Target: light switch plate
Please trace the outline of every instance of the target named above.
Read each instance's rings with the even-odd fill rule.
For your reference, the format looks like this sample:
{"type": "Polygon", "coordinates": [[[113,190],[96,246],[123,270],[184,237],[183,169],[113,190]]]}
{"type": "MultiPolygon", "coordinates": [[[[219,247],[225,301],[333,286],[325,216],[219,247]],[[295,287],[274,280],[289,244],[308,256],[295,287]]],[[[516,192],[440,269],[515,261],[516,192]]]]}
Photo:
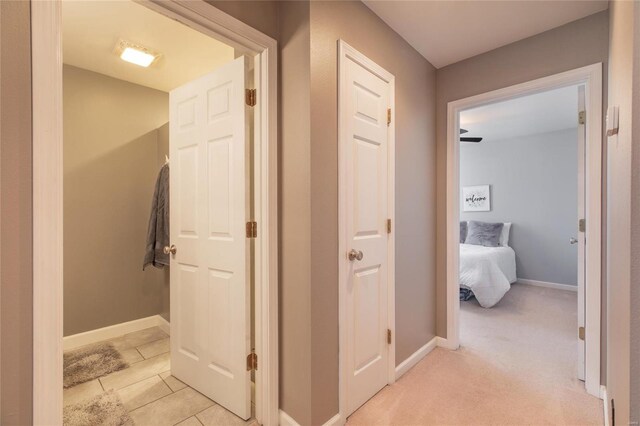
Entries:
{"type": "Polygon", "coordinates": [[[619,129],[619,108],[616,106],[609,106],[607,112],[607,117],[606,121],[607,131],[606,133],[608,137],[612,136],[617,134],[619,129]]]}

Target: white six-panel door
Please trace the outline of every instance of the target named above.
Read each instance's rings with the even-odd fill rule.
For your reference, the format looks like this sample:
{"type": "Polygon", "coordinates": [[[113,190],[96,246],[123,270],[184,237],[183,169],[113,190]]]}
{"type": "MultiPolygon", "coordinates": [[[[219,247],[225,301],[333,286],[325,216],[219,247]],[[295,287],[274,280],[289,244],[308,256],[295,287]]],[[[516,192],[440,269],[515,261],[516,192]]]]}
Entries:
{"type": "Polygon", "coordinates": [[[248,136],[245,129],[245,58],[241,57],[208,74],[170,92],[170,213],[171,242],[177,249],[171,260],[171,371],[174,376],[244,419],[251,416],[250,375],[246,368],[246,357],[250,350],[250,294],[249,253],[245,230],[248,215],[247,202],[248,136]]]}
{"type": "Polygon", "coordinates": [[[388,117],[387,112],[390,106],[391,84],[348,55],[340,61],[340,117],[341,189],[343,193],[341,213],[344,226],[341,237],[345,242],[341,256],[342,267],[346,274],[339,284],[345,287],[341,293],[344,298],[345,315],[341,324],[346,334],[346,347],[340,347],[346,354],[346,365],[342,372],[346,375],[346,416],[353,412],[388,383],[390,347],[387,338],[390,318],[388,308],[389,266],[389,236],[386,221],[391,217],[389,204],[390,156],[388,117]]]}

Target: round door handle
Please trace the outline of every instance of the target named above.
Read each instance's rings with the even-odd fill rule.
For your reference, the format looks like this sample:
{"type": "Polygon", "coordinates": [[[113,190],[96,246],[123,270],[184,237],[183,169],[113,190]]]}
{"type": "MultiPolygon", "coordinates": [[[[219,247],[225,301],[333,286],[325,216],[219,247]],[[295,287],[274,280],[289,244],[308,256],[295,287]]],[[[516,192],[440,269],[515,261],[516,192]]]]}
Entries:
{"type": "Polygon", "coordinates": [[[572,239],[571,237],[569,241],[571,245],[576,244],[578,243],[578,240],[576,238],[572,237],[572,239]]]}
{"type": "Polygon", "coordinates": [[[177,249],[175,245],[171,245],[169,248],[169,246],[165,246],[163,250],[165,254],[170,254],[175,255],[177,251],[177,249]]]}
{"type": "Polygon", "coordinates": [[[363,259],[363,252],[361,251],[357,251],[353,249],[348,253],[348,259],[351,261],[357,260],[360,261],[363,259]]]}

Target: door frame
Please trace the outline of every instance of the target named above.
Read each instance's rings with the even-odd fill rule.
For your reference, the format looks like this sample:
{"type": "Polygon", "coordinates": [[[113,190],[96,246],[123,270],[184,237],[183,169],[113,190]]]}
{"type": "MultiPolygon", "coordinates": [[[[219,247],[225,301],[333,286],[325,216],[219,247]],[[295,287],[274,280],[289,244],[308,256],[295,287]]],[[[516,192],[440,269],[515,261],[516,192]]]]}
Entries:
{"type": "MultiPolygon", "coordinates": [[[[338,255],[339,277],[339,415],[344,423],[348,415],[346,399],[347,395],[347,368],[346,351],[342,349],[347,347],[346,316],[346,285],[348,278],[348,268],[345,260],[348,247],[346,231],[346,219],[347,215],[346,206],[346,178],[349,168],[346,162],[346,144],[343,143],[348,136],[344,134],[345,124],[342,112],[346,110],[344,102],[347,89],[344,62],[350,58],[388,83],[390,87],[389,106],[395,115],[395,77],[390,73],[342,40],[338,40],[338,173],[339,195],[338,206],[339,238],[338,255]]],[[[391,332],[393,337],[389,345],[388,368],[388,384],[394,383],[396,378],[395,363],[396,334],[395,329],[395,232],[390,232],[388,242],[388,277],[387,300],[388,328],[391,332]]],[[[395,225],[395,118],[393,114],[388,129],[388,212],[391,223],[395,225]]]]}
{"type": "MultiPolygon", "coordinates": [[[[62,360],[63,356],[63,164],[61,3],[54,1],[31,2],[33,143],[33,416],[34,424],[62,424],[63,388],[62,360]]],[[[234,47],[241,53],[255,54],[255,82],[258,93],[255,109],[255,220],[260,227],[255,243],[255,325],[256,352],[259,356],[261,368],[256,371],[256,418],[264,425],[278,425],[278,309],[277,108],[277,41],[201,0],[144,0],[137,2],[234,47]]]]}
{"type": "Polygon", "coordinates": [[[460,159],[458,135],[459,131],[459,113],[468,109],[558,88],[581,84],[585,85],[586,128],[585,193],[586,229],[589,242],[586,247],[585,260],[586,268],[585,281],[585,388],[589,394],[600,397],[601,319],[602,222],[602,62],[591,65],[447,103],[447,148],[446,205],[447,211],[446,236],[447,336],[442,346],[456,350],[459,346],[459,218],[460,200],[459,163],[460,159]]]}

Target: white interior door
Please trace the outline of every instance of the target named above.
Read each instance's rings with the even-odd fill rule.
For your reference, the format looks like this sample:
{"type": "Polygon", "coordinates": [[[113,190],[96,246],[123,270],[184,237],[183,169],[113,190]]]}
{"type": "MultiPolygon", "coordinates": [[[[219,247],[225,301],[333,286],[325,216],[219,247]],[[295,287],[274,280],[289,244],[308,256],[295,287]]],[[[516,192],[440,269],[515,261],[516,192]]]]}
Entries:
{"type": "Polygon", "coordinates": [[[171,260],[171,371],[174,376],[244,419],[251,416],[250,372],[246,369],[246,358],[250,350],[250,302],[249,245],[246,238],[245,225],[248,219],[248,138],[245,127],[246,119],[245,96],[247,63],[243,56],[212,72],[170,92],[170,153],[171,159],[170,222],[171,242],[177,249],[171,260]]]}
{"type": "Polygon", "coordinates": [[[578,305],[577,309],[578,317],[578,332],[579,336],[578,351],[578,378],[585,381],[585,348],[584,333],[585,319],[585,274],[586,236],[585,229],[580,230],[580,220],[585,218],[585,200],[586,196],[585,191],[586,142],[586,122],[583,116],[581,117],[585,110],[585,87],[581,85],[578,88],[578,150],[577,148],[578,156],[578,214],[579,222],[576,227],[578,250],[578,305]]]}
{"type": "Polygon", "coordinates": [[[341,113],[341,144],[347,144],[339,151],[344,154],[341,184],[346,196],[344,214],[346,250],[341,255],[346,278],[345,307],[345,324],[340,325],[346,329],[346,379],[346,407],[348,416],[388,383],[389,345],[387,341],[388,319],[388,299],[389,235],[386,228],[389,215],[389,133],[387,111],[390,105],[390,84],[347,56],[341,63],[341,78],[345,78],[347,82],[341,82],[341,113]]]}

